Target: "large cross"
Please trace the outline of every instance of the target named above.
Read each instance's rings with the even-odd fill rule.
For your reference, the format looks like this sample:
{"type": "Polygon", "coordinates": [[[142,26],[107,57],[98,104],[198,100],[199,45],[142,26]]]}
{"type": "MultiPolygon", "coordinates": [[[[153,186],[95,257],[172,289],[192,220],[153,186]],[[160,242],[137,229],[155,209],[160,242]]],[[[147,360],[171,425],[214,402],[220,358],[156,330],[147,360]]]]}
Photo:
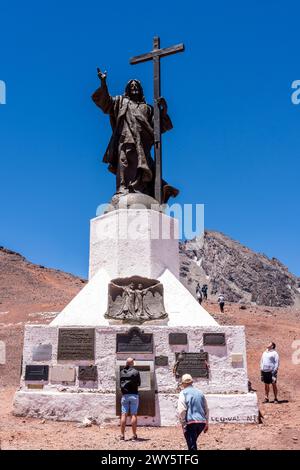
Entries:
{"type": "Polygon", "coordinates": [[[162,201],[162,180],[161,135],[160,112],[160,108],[158,100],[161,96],[161,87],[160,64],[160,58],[173,54],[184,51],[184,45],[181,44],[161,49],[160,46],[160,37],[154,37],[153,42],[153,51],[130,58],[130,64],[136,64],[152,60],[154,65],[154,139],[155,161],[155,166],[156,170],[155,175],[155,198],[161,205],[162,201]]]}

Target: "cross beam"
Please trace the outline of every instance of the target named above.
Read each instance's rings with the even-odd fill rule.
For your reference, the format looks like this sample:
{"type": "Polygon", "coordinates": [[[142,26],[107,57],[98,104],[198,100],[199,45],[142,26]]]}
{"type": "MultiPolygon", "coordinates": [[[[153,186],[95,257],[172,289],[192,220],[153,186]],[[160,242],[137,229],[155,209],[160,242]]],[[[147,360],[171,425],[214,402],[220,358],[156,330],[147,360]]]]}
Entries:
{"type": "Polygon", "coordinates": [[[161,205],[162,201],[162,160],[161,156],[162,152],[161,145],[161,135],[160,112],[160,108],[158,100],[161,96],[161,85],[160,62],[160,58],[180,52],[184,52],[184,45],[182,44],[175,45],[167,48],[160,48],[160,37],[154,37],[153,42],[153,50],[147,53],[133,57],[129,60],[132,65],[152,60],[154,65],[154,140],[155,162],[155,166],[156,170],[155,175],[155,198],[161,205]]]}

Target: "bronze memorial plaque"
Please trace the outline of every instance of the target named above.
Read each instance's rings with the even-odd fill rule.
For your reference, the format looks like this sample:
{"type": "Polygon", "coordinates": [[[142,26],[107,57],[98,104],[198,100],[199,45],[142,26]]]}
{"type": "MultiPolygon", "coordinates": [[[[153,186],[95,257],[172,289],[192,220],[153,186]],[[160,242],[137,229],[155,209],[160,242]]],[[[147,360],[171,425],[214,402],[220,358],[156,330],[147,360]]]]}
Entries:
{"type": "Polygon", "coordinates": [[[95,330],[92,328],[59,328],[58,349],[57,360],[94,360],[95,354],[95,330]]]}
{"type": "Polygon", "coordinates": [[[159,367],[164,366],[168,366],[169,362],[168,356],[165,356],[161,355],[159,356],[155,356],[155,366],[159,367]]]}
{"type": "Polygon", "coordinates": [[[52,344],[40,344],[34,347],[33,346],[32,355],[32,360],[37,362],[50,361],[51,361],[52,357],[52,344]]]}
{"type": "Polygon", "coordinates": [[[47,365],[26,365],[25,374],[25,381],[48,381],[49,370],[49,366],[47,365]]]}
{"type": "Polygon", "coordinates": [[[203,351],[195,353],[186,352],[176,353],[176,359],[177,363],[176,370],[176,374],[179,378],[184,374],[188,373],[194,377],[198,377],[209,378],[209,371],[207,363],[208,359],[208,353],[203,351]]]}
{"type": "Polygon", "coordinates": [[[97,381],[98,376],[97,371],[97,366],[91,365],[89,366],[79,366],[79,368],[78,377],[80,381],[85,381],[83,382],[90,381],[97,381]]]}
{"type": "Polygon", "coordinates": [[[185,333],[170,333],[169,336],[169,344],[172,345],[183,345],[187,344],[187,334],[185,333]]]}
{"type": "Polygon", "coordinates": [[[206,346],[210,345],[215,346],[222,346],[226,345],[225,336],[225,334],[223,333],[204,333],[203,336],[203,344],[206,346]]]}
{"type": "Polygon", "coordinates": [[[123,334],[117,334],[116,343],[116,353],[153,353],[153,334],[149,333],[143,333],[139,328],[133,327],[127,333],[123,334]]]}

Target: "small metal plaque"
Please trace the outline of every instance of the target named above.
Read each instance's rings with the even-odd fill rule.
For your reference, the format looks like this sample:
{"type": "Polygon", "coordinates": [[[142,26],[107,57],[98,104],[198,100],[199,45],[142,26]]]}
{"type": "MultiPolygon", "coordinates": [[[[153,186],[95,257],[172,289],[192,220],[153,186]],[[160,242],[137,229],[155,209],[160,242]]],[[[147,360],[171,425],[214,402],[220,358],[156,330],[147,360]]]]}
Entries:
{"type": "Polygon", "coordinates": [[[153,334],[149,333],[145,334],[138,328],[132,328],[125,334],[117,334],[116,342],[117,344],[116,349],[117,353],[153,353],[153,334]]]}
{"type": "Polygon", "coordinates": [[[231,357],[232,366],[235,367],[243,367],[243,354],[235,353],[236,354],[232,354],[231,357]]]}
{"type": "Polygon", "coordinates": [[[30,389],[36,390],[40,390],[44,388],[44,385],[42,384],[27,384],[27,388],[30,389]]]}
{"type": "Polygon", "coordinates": [[[187,344],[187,334],[185,333],[170,333],[169,336],[169,344],[172,345],[183,345],[187,344]]]}
{"type": "Polygon", "coordinates": [[[206,346],[210,345],[215,346],[222,346],[226,345],[225,336],[225,334],[223,333],[204,333],[203,336],[203,344],[206,346]]]}
{"type": "Polygon", "coordinates": [[[26,365],[25,374],[25,381],[48,381],[49,370],[49,366],[47,365],[26,365]]]}
{"type": "Polygon", "coordinates": [[[52,358],[52,344],[38,344],[40,345],[34,347],[32,351],[32,360],[37,362],[40,361],[44,362],[45,361],[50,361],[52,358]]]}
{"type": "Polygon", "coordinates": [[[207,363],[208,359],[208,353],[204,352],[192,353],[183,352],[179,353],[176,353],[176,375],[179,377],[185,374],[189,374],[193,377],[198,377],[209,378],[209,371],[207,363]]]}
{"type": "Polygon", "coordinates": [[[76,369],[74,366],[60,365],[55,365],[50,368],[50,379],[51,383],[63,383],[74,384],[75,382],[76,369]]]}
{"type": "Polygon", "coordinates": [[[92,381],[97,381],[98,376],[97,371],[97,366],[91,365],[89,366],[79,366],[79,374],[78,374],[80,382],[81,381],[85,381],[83,382],[92,381]]]}
{"type": "Polygon", "coordinates": [[[91,328],[59,328],[58,349],[57,360],[94,360],[95,354],[95,329],[91,328]]]}
{"type": "Polygon", "coordinates": [[[158,367],[164,366],[168,366],[169,362],[168,356],[164,356],[163,355],[159,356],[156,356],[155,359],[155,365],[158,367]]]}

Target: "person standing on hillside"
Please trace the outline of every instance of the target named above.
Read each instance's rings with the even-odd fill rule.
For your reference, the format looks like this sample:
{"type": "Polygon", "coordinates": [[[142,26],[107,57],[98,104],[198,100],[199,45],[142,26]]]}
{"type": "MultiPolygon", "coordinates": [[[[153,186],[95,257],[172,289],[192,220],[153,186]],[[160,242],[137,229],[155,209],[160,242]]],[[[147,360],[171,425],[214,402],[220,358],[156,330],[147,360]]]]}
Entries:
{"type": "Polygon", "coordinates": [[[178,411],[179,419],[181,423],[189,451],[197,451],[197,440],[202,431],[205,433],[208,431],[209,413],[206,399],[201,390],[193,387],[193,377],[189,374],[184,374],[182,377],[181,384],[183,388],[179,395],[178,402],[178,411]]]}
{"type": "Polygon", "coordinates": [[[202,294],[201,286],[198,281],[196,288],[196,296],[199,303],[201,305],[203,299],[202,294]]]}
{"type": "Polygon", "coordinates": [[[278,393],[277,384],[277,374],[279,366],[279,356],[276,350],[276,346],[274,342],[270,342],[266,349],[263,353],[261,359],[260,365],[261,373],[261,379],[265,386],[265,398],[264,403],[269,403],[269,396],[270,384],[272,384],[273,391],[274,395],[274,403],[279,403],[277,397],[278,393]]]}
{"type": "Polygon", "coordinates": [[[207,299],[207,294],[208,288],[207,284],[204,284],[202,287],[202,291],[203,297],[206,301],[207,299]]]}
{"type": "Polygon", "coordinates": [[[220,312],[223,313],[224,313],[225,298],[223,294],[220,294],[218,298],[218,303],[220,308],[220,312]]]}

